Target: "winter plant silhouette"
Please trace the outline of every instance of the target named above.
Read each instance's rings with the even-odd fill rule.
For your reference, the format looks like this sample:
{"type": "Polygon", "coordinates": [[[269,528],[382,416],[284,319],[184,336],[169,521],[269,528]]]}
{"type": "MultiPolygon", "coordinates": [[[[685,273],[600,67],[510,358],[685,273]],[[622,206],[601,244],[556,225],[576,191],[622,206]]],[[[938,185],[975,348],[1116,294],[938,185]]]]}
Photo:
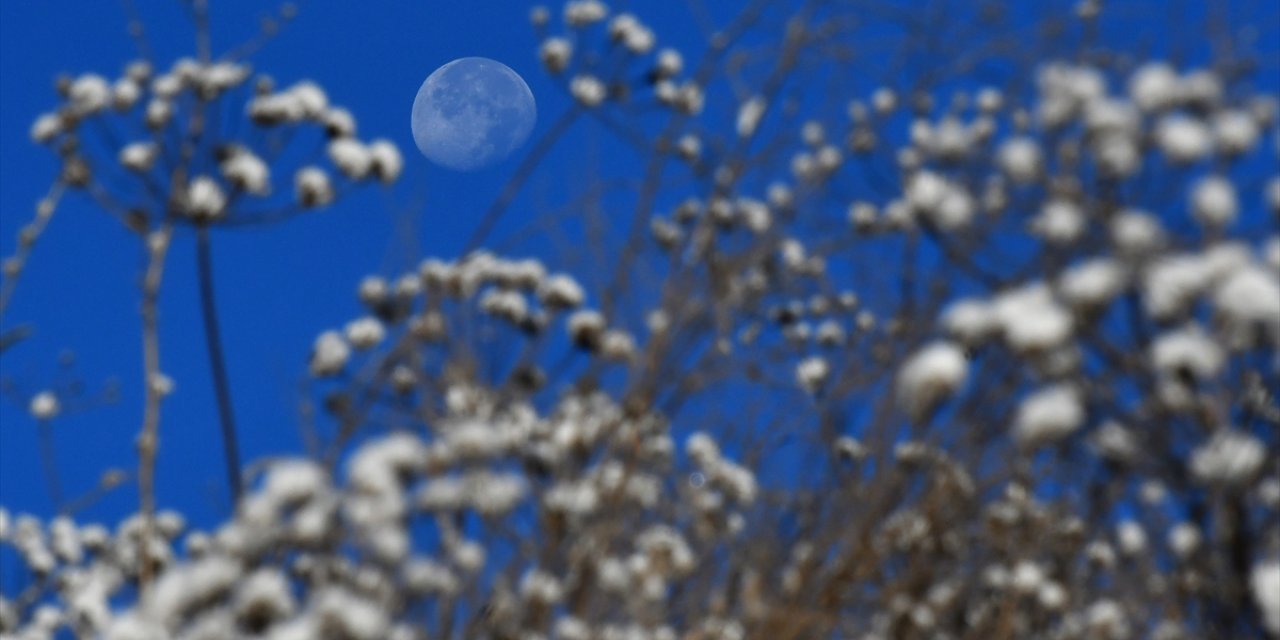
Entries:
{"type": "MultiPolygon", "coordinates": [[[[531,9],[540,63],[571,104],[535,138],[455,258],[430,258],[394,277],[371,275],[358,284],[362,315],[314,337],[306,398],[320,409],[313,450],[246,465],[239,459],[234,403],[214,291],[213,233],[275,223],[331,203],[364,184],[396,182],[404,162],[393,142],[356,138],[355,118],[308,80],[279,84],[248,66],[264,37],[220,55],[211,50],[207,6],[190,0],[197,54],[161,66],[135,27],[142,54],[118,80],[88,73],[58,81],[58,106],[35,121],[30,137],[57,155],[61,169],[4,266],[0,321],[36,244],[62,197],[86,197],[136,235],[147,255],[140,291],[145,395],[137,449],[138,509],[113,528],[77,522],[46,453],[57,515],[0,514],[0,543],[20,575],[17,591],[0,595],[0,632],[15,637],[355,639],[1124,638],[1280,637],[1280,353],[1280,141],[1275,8],[1215,9],[1205,26],[1136,16],[1151,5],[1092,1],[1025,15],[996,3],[750,2],[696,46],[666,45],[660,24],[594,0],[531,9]],[[234,511],[207,531],[156,505],[154,482],[163,403],[173,386],[162,365],[158,313],[169,247],[189,230],[194,238],[200,304],[234,511]],[[636,163],[606,163],[561,206],[534,206],[537,218],[512,232],[501,224],[572,130],[598,130],[636,163]],[[1178,38],[1172,55],[1143,50],[1134,24],[1178,38]]],[[[42,428],[58,418],[68,394],[48,390],[21,397],[42,428]]],[[[23,328],[0,325],[6,357],[22,343],[23,328]]]]}

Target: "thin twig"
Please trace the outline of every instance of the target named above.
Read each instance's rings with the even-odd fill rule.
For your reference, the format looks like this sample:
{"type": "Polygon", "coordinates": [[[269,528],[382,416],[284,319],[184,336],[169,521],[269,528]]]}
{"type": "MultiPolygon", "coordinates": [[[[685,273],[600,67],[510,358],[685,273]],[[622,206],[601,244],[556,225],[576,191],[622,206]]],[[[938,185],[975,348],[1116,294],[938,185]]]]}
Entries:
{"type": "Polygon", "coordinates": [[[563,113],[524,159],[497,199],[492,203],[466,245],[464,254],[469,253],[480,247],[525,182],[536,168],[541,165],[541,160],[550,150],[562,134],[574,123],[582,111],[575,106],[563,113]]]}
{"type": "Polygon", "coordinates": [[[120,469],[109,469],[101,476],[97,485],[89,491],[82,495],[68,501],[61,512],[72,517],[96,503],[115,489],[129,481],[128,473],[120,469]]]}
{"type": "Polygon", "coordinates": [[[200,61],[208,64],[212,58],[211,34],[208,16],[208,0],[192,0],[191,6],[195,25],[197,49],[200,61]]]}
{"type": "Polygon", "coordinates": [[[149,61],[154,59],[146,34],[144,24],[141,19],[136,4],[133,0],[121,0],[121,4],[127,20],[127,30],[129,35],[133,40],[138,53],[141,58],[149,61]]]}
{"type": "Polygon", "coordinates": [[[47,485],[51,499],[56,511],[64,513],[64,499],[58,475],[53,437],[53,429],[52,420],[39,420],[38,426],[41,461],[46,478],[47,485]]]}
{"type": "Polygon", "coordinates": [[[197,266],[202,313],[211,370],[219,413],[220,425],[224,448],[226,468],[233,504],[238,505],[242,494],[242,486],[239,450],[229,381],[224,359],[224,352],[218,324],[213,278],[212,258],[208,227],[200,226],[197,230],[197,266]]]}
{"type": "Polygon", "coordinates": [[[48,193],[37,205],[35,218],[19,231],[18,245],[14,254],[3,261],[3,278],[0,282],[0,320],[1,320],[11,300],[18,281],[33,248],[47,226],[53,215],[64,191],[65,184],[59,180],[52,184],[48,193]]]}

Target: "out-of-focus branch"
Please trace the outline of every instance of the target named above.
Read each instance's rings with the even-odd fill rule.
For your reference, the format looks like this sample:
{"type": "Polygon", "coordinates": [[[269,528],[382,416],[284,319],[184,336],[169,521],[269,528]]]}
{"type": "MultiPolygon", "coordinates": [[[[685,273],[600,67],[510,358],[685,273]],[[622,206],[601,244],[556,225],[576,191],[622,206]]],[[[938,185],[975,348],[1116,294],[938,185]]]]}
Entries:
{"type": "Polygon", "coordinates": [[[515,173],[486,212],[465,246],[464,253],[470,253],[481,246],[526,181],[541,164],[542,159],[551,149],[559,139],[577,119],[581,112],[579,108],[573,107],[563,113],[523,160],[515,173]]]}
{"type": "MultiPolygon", "coordinates": [[[[158,304],[167,253],[172,239],[173,223],[167,220],[160,228],[147,237],[148,265],[143,281],[141,310],[142,322],[145,403],[142,429],[137,442],[139,454],[138,482],[141,510],[148,534],[152,531],[155,509],[154,473],[158,446],[161,402],[168,391],[169,382],[161,370],[158,319],[158,304]]],[[[143,561],[140,586],[145,590],[151,580],[150,563],[143,561]]]]}
{"type": "MultiPolygon", "coordinates": [[[[53,183],[45,197],[41,199],[37,205],[35,218],[20,230],[16,253],[3,261],[0,285],[0,321],[1,323],[31,252],[50,221],[65,189],[64,183],[59,179],[53,183]]],[[[24,337],[18,330],[4,333],[0,346],[1,352],[15,341],[24,337]]]]}
{"type": "Polygon", "coordinates": [[[226,369],[224,352],[218,322],[214,287],[211,249],[208,227],[202,226],[197,229],[197,269],[202,312],[206,341],[219,415],[221,433],[223,441],[227,476],[233,502],[238,506],[242,493],[242,486],[239,450],[230,385],[226,369]]]}

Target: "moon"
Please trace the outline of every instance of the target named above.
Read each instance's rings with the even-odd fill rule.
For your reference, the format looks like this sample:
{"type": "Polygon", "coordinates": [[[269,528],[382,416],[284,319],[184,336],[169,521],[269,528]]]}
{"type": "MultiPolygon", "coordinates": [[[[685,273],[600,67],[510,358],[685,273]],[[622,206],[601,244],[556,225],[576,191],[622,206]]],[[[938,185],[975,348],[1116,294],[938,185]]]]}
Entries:
{"type": "Polygon", "coordinates": [[[536,121],[536,104],[532,93],[522,77],[502,63],[482,57],[464,57],[437,68],[422,84],[414,101],[411,117],[411,127],[416,145],[423,155],[436,164],[459,171],[469,171],[491,166],[508,157],[526,141],[536,121]]]}

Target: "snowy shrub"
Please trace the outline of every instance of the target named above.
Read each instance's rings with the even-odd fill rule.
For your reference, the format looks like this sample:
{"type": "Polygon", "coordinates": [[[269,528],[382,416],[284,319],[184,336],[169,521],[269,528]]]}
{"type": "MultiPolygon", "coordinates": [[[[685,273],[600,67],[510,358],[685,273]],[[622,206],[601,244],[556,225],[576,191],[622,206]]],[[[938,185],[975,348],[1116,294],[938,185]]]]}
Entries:
{"type": "MultiPolygon", "coordinates": [[[[137,456],[105,475],[100,492],[135,484],[138,506],[109,527],[76,519],[83,505],[62,492],[52,435],[67,415],[93,408],[76,385],[4,386],[27,413],[46,444],[39,453],[56,513],[18,514],[0,507],[0,633],[4,638],[525,639],[1025,638],[1078,639],[1280,637],[1280,253],[1274,67],[1276,25],[1229,10],[1205,25],[1164,22],[1165,6],[1090,1],[1037,8],[1035,20],[986,3],[751,3],[723,26],[694,8],[707,42],[682,43],[671,26],[596,0],[574,0],[528,12],[538,43],[527,61],[560,91],[565,114],[534,147],[464,246],[350,283],[299,283],[354,310],[299,340],[311,347],[299,420],[316,427],[306,449],[242,463],[237,442],[270,425],[235,424],[230,397],[243,393],[221,371],[227,351],[258,366],[275,365],[217,330],[209,231],[266,225],[340,204],[355,190],[404,184],[411,164],[388,139],[357,137],[356,117],[310,79],[273,80],[234,50],[214,55],[206,3],[190,2],[199,38],[194,58],[133,60],[117,78],[90,73],[61,78],[49,110],[21,129],[58,162],[52,185],[3,262],[0,315],[8,309],[36,250],[57,252],[57,238],[40,239],[63,198],[83,198],[121,223],[142,259],[138,293],[142,340],[137,456]],[[169,251],[194,236],[202,318],[226,459],[230,506],[221,522],[192,523],[157,491],[162,436],[203,425],[174,424],[164,413],[178,384],[162,366],[195,331],[169,331],[169,251]],[[584,129],[609,150],[591,170],[539,162],[584,129]],[[537,232],[505,235],[499,220],[517,208],[536,216],[537,232]],[[522,190],[526,181],[568,186],[574,197],[553,204],[522,190]],[[1177,41],[1168,55],[1150,37],[1177,41]]],[[[8,368],[25,330],[3,324],[0,343],[8,368]]],[[[91,324],[92,311],[59,309],[91,324]]]]}

